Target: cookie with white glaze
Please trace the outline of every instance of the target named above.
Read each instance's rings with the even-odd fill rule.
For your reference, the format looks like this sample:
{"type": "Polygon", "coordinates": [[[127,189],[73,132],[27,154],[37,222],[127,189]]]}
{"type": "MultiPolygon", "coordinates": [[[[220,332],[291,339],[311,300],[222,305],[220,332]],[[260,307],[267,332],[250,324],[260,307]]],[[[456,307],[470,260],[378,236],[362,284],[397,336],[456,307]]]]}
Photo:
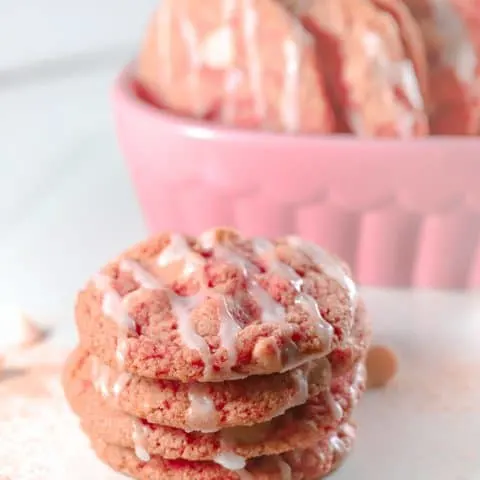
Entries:
{"type": "Polygon", "coordinates": [[[76,309],[76,319],[82,346],[100,358],[102,362],[126,372],[151,378],[190,381],[213,382],[288,371],[306,362],[323,357],[344,344],[352,332],[357,302],[356,287],[343,263],[317,246],[295,238],[273,240],[244,238],[235,232],[218,230],[197,238],[165,234],[154,237],[130,249],[105,267],[79,294],[76,309]]]}

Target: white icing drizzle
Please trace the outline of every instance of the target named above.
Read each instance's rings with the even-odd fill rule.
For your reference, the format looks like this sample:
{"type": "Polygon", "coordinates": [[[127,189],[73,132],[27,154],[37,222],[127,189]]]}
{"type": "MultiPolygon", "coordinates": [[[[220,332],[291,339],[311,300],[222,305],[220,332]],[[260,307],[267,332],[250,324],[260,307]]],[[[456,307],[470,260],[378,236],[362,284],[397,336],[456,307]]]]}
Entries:
{"type": "Polygon", "coordinates": [[[305,371],[301,369],[299,369],[293,372],[293,376],[295,383],[297,392],[293,400],[292,405],[288,406],[291,407],[305,404],[307,402],[309,394],[309,387],[307,375],[305,371]]]}
{"type": "Polygon", "coordinates": [[[121,372],[118,376],[114,383],[112,387],[112,394],[117,400],[121,393],[127,386],[133,377],[127,372],[121,372]]]}
{"type": "Polygon", "coordinates": [[[260,306],[262,313],[262,323],[283,323],[286,318],[285,308],[279,303],[274,300],[267,291],[262,288],[255,280],[249,278],[248,286],[248,290],[250,294],[260,306]]]}
{"type": "Polygon", "coordinates": [[[342,434],[346,436],[346,437],[353,438],[355,434],[355,428],[349,423],[343,423],[338,429],[338,434],[342,434]]]}
{"type": "Polygon", "coordinates": [[[186,423],[188,431],[199,431],[205,433],[211,433],[219,430],[219,415],[214,402],[208,390],[208,385],[199,383],[196,383],[189,386],[188,397],[189,397],[190,405],[187,412],[186,423]]]}
{"type": "Polygon", "coordinates": [[[183,343],[189,348],[193,350],[197,350],[200,354],[204,363],[204,379],[209,379],[212,373],[212,361],[210,349],[208,344],[204,338],[196,332],[191,323],[190,315],[193,309],[200,304],[202,298],[201,294],[194,297],[185,297],[185,298],[174,296],[173,305],[173,310],[178,322],[178,330],[183,343]]]}
{"type": "Polygon", "coordinates": [[[102,303],[102,312],[116,322],[122,331],[131,330],[135,330],[135,322],[130,316],[125,306],[125,298],[123,298],[110,286],[110,282],[108,278],[104,276],[97,276],[95,279],[95,286],[104,293],[102,303]]]}
{"type": "Polygon", "coordinates": [[[346,290],[353,306],[354,309],[358,298],[358,292],[355,284],[351,277],[347,274],[339,261],[334,257],[319,246],[313,243],[305,241],[298,237],[292,236],[287,237],[288,244],[302,251],[321,267],[323,272],[328,276],[333,279],[346,290]]]}
{"type": "Polygon", "coordinates": [[[119,369],[121,369],[125,366],[126,356],[128,352],[128,343],[126,335],[118,334],[116,351],[115,355],[117,363],[119,369]]]}
{"type": "Polygon", "coordinates": [[[132,438],[134,446],[135,453],[138,459],[144,462],[150,461],[150,456],[147,450],[147,441],[146,439],[147,427],[138,420],[133,420],[132,433],[132,438]]]}
{"type": "MultiPolygon", "coordinates": [[[[220,323],[219,334],[221,346],[227,351],[228,358],[226,367],[231,368],[236,362],[237,355],[236,350],[236,335],[241,329],[237,323],[232,312],[231,300],[225,296],[208,289],[203,284],[204,292],[192,298],[191,305],[186,305],[186,309],[177,307],[176,312],[180,319],[180,331],[183,341],[188,345],[192,345],[203,354],[204,361],[207,356],[211,357],[209,347],[200,335],[193,338],[186,321],[181,321],[189,313],[188,310],[199,304],[206,297],[206,292],[217,300],[219,304],[220,318],[220,323]],[[204,342],[203,346],[198,342],[204,342]]],[[[172,244],[171,250],[162,253],[162,263],[167,264],[175,259],[184,258],[187,272],[194,273],[198,268],[204,264],[204,260],[199,256],[192,252],[187,242],[177,237],[172,244]]],[[[207,379],[211,373],[211,359],[208,364],[209,371],[204,374],[207,379]]],[[[185,303],[184,296],[179,298],[185,303]]]]}
{"type": "MultiPolygon", "coordinates": [[[[169,297],[173,312],[178,320],[178,330],[182,341],[187,347],[199,352],[205,365],[204,380],[213,378],[211,352],[205,339],[195,331],[191,323],[190,317],[192,310],[202,303],[207,296],[218,299],[220,315],[220,325],[219,330],[220,346],[226,350],[228,356],[226,367],[231,368],[236,362],[237,357],[236,346],[236,337],[241,328],[236,321],[232,309],[232,303],[230,298],[220,294],[202,285],[203,290],[191,297],[180,296],[169,290],[140,266],[135,261],[122,262],[122,268],[131,272],[135,279],[143,288],[152,289],[159,289],[164,288],[169,297]]],[[[204,264],[204,258],[192,251],[185,238],[179,235],[172,235],[170,243],[159,256],[157,260],[158,265],[164,267],[173,262],[184,261],[184,274],[189,275],[198,271],[204,264]]]]}
{"type": "Polygon", "coordinates": [[[203,232],[198,238],[198,242],[201,247],[202,248],[206,250],[212,250],[215,248],[216,244],[216,239],[217,233],[216,229],[211,229],[203,232]]]}
{"type": "Polygon", "coordinates": [[[346,453],[346,446],[345,444],[337,434],[334,434],[329,437],[329,444],[330,448],[336,457],[343,457],[346,453]]]}
{"type": "MultiPolygon", "coordinates": [[[[151,290],[163,290],[168,294],[172,310],[178,322],[178,332],[183,343],[189,348],[199,352],[205,365],[204,370],[204,376],[206,380],[211,376],[211,355],[209,347],[205,339],[194,330],[190,316],[193,309],[199,305],[204,297],[201,293],[190,297],[184,297],[177,295],[149,273],[139,264],[131,260],[124,260],[121,264],[122,270],[130,272],[134,278],[143,288],[151,290]]],[[[177,243],[172,243],[171,251],[163,252],[162,256],[176,260],[180,256],[179,249],[182,242],[177,243]]],[[[159,260],[158,264],[163,264],[163,260],[159,260]]],[[[189,247],[185,242],[185,248],[189,247]]],[[[191,263],[186,261],[186,264],[191,263]]]]}
{"type": "Polygon", "coordinates": [[[220,344],[227,352],[227,363],[224,368],[231,369],[236,364],[237,358],[236,341],[237,335],[241,330],[240,324],[239,326],[232,311],[232,303],[231,298],[221,295],[219,296],[220,320],[220,328],[219,332],[220,340],[220,344]]]}
{"type": "Polygon", "coordinates": [[[129,259],[125,259],[121,261],[120,266],[121,271],[131,274],[134,280],[143,288],[147,290],[156,290],[163,289],[164,285],[160,282],[152,275],[143,268],[140,264],[135,261],[129,259]]]}
{"type": "Polygon", "coordinates": [[[360,113],[356,110],[349,110],[347,114],[348,120],[348,122],[352,130],[352,132],[354,132],[359,136],[365,136],[366,134],[366,130],[364,126],[363,120],[360,113]]]}
{"type": "Polygon", "coordinates": [[[287,279],[297,292],[295,303],[301,306],[312,316],[316,319],[317,332],[329,346],[333,336],[333,327],[323,318],[319,309],[317,301],[311,296],[302,291],[304,280],[294,269],[280,260],[275,253],[275,246],[267,240],[262,238],[255,238],[253,242],[254,251],[265,259],[269,264],[270,269],[287,279]]]}
{"type": "Polygon", "coordinates": [[[300,104],[300,70],[301,54],[299,45],[300,35],[302,32],[300,23],[295,20],[292,36],[286,38],[283,44],[283,51],[285,68],[284,77],[284,82],[281,107],[283,125],[287,132],[298,132],[300,124],[300,114],[299,110],[300,104]]]}
{"type": "MultiPolygon", "coordinates": [[[[399,85],[405,94],[410,104],[417,110],[423,109],[423,99],[412,62],[408,60],[395,62],[395,68],[392,68],[392,75],[395,75],[394,85],[399,85]]],[[[401,137],[408,137],[414,131],[415,125],[415,115],[411,114],[408,110],[404,108],[403,113],[397,121],[398,130],[401,137]]]]}
{"type": "Polygon", "coordinates": [[[260,306],[262,314],[262,322],[267,323],[280,323],[285,321],[285,311],[284,307],[273,299],[259,284],[256,280],[251,277],[253,273],[258,272],[258,268],[247,259],[234,251],[222,245],[211,244],[211,238],[207,235],[199,238],[205,248],[212,248],[215,252],[216,256],[223,259],[227,262],[237,266],[242,270],[244,276],[247,281],[247,290],[260,306]]]}
{"type": "Polygon", "coordinates": [[[299,355],[298,347],[293,340],[290,340],[290,344],[286,350],[286,356],[287,358],[283,368],[282,367],[281,373],[287,372],[300,366],[310,361],[323,357],[325,353],[318,353],[310,355],[299,355]]]}
{"type": "Polygon", "coordinates": [[[325,452],[321,449],[314,448],[313,450],[312,448],[312,452],[317,459],[318,459],[320,463],[324,463],[326,460],[326,456],[325,452]]]}
{"type": "Polygon", "coordinates": [[[192,325],[190,317],[191,311],[200,304],[202,298],[199,294],[193,297],[181,297],[174,294],[171,296],[172,308],[177,319],[178,325],[178,330],[182,341],[187,347],[200,353],[205,366],[204,377],[208,379],[211,373],[211,353],[208,345],[205,339],[195,331],[192,325]]]}
{"type": "Polygon", "coordinates": [[[292,470],[289,464],[283,460],[279,455],[277,458],[277,463],[280,471],[280,475],[281,475],[279,480],[291,480],[292,478],[292,470]]]}
{"type": "Polygon", "coordinates": [[[214,228],[210,230],[206,230],[201,234],[199,235],[198,240],[198,245],[205,250],[212,250],[215,248],[216,242],[216,237],[217,233],[215,228],[214,228]]]}
{"type": "Polygon", "coordinates": [[[206,37],[201,46],[202,63],[210,68],[220,70],[224,70],[228,71],[232,66],[235,54],[234,45],[235,38],[230,23],[232,19],[234,11],[234,3],[230,0],[224,0],[222,3],[222,22],[219,27],[212,30],[206,37]]]}
{"type": "Polygon", "coordinates": [[[420,110],[424,108],[424,102],[413,63],[409,60],[405,60],[398,62],[398,75],[399,77],[398,82],[403,88],[411,104],[415,109],[420,110]]]}
{"type": "Polygon", "coordinates": [[[119,331],[117,341],[117,345],[115,354],[118,366],[121,370],[123,368],[128,350],[127,332],[131,330],[135,330],[135,322],[130,316],[126,306],[129,297],[128,295],[123,298],[111,287],[109,278],[99,274],[94,280],[96,288],[103,292],[102,309],[103,314],[113,320],[119,327],[119,331]]]}
{"type": "Polygon", "coordinates": [[[195,111],[195,115],[200,118],[203,114],[203,107],[201,103],[200,86],[200,69],[202,65],[202,58],[199,46],[199,39],[194,24],[186,13],[182,12],[180,15],[180,30],[185,46],[186,47],[190,65],[190,70],[187,75],[190,93],[190,99],[195,111]]]}
{"type": "Polygon", "coordinates": [[[222,452],[216,456],[213,460],[216,463],[231,471],[241,471],[245,468],[246,464],[246,459],[232,452],[222,452]]]}
{"type": "MultiPolygon", "coordinates": [[[[309,395],[309,390],[308,375],[305,371],[301,370],[297,370],[292,372],[294,383],[295,381],[296,392],[294,396],[291,401],[286,404],[279,407],[271,417],[274,418],[283,415],[290,409],[304,404],[308,401],[309,395]]],[[[306,362],[303,358],[302,363],[306,362]]],[[[289,368],[285,370],[291,370],[289,368]]]]}
{"type": "Polygon", "coordinates": [[[478,58],[476,54],[474,46],[469,36],[467,28],[451,0],[431,0],[430,5],[432,9],[435,23],[444,40],[443,44],[442,59],[444,64],[454,70],[460,81],[470,84],[474,82],[476,78],[476,70],[478,63],[478,58]]]}
{"type": "Polygon", "coordinates": [[[183,262],[183,269],[181,275],[182,277],[186,277],[197,272],[199,268],[203,267],[204,262],[203,258],[199,255],[192,251],[185,237],[177,234],[172,234],[170,238],[170,242],[157,258],[157,264],[161,267],[166,267],[173,263],[179,262],[183,262]]]}
{"type": "MultiPolygon", "coordinates": [[[[389,58],[385,49],[384,40],[377,32],[371,31],[367,31],[363,39],[363,43],[368,59],[376,66],[377,74],[382,76],[394,87],[399,87],[405,94],[411,105],[418,110],[423,109],[424,102],[414,67],[412,63],[409,59],[399,60],[393,60],[389,58]]],[[[415,118],[410,111],[400,104],[398,105],[402,110],[402,115],[398,124],[399,133],[403,136],[408,136],[412,134],[415,123],[415,118]]]]}
{"type": "Polygon", "coordinates": [[[210,68],[219,70],[224,69],[229,69],[233,63],[234,57],[233,43],[234,41],[232,29],[229,26],[225,25],[213,31],[205,40],[202,45],[202,63],[210,68]]]}
{"type": "Polygon", "coordinates": [[[324,396],[327,406],[335,421],[340,421],[343,417],[344,412],[340,404],[335,400],[334,396],[331,391],[327,389],[324,393],[324,396]]]}
{"type": "Polygon", "coordinates": [[[112,397],[117,400],[121,393],[131,380],[132,376],[127,372],[122,372],[118,374],[111,388],[110,384],[114,377],[113,376],[114,371],[108,366],[102,363],[98,357],[93,356],[92,358],[91,371],[92,383],[95,390],[105,398],[112,397]]]}
{"type": "Polygon", "coordinates": [[[92,357],[92,369],[91,373],[92,379],[92,383],[95,390],[99,393],[105,398],[110,396],[109,384],[110,376],[110,371],[109,367],[101,363],[97,357],[92,357]]]}
{"type": "Polygon", "coordinates": [[[366,377],[367,373],[365,365],[363,363],[359,363],[355,369],[354,379],[351,386],[349,388],[349,394],[351,399],[354,403],[358,402],[360,395],[361,391],[362,391],[366,381],[366,377]]]}
{"type": "MultiPolygon", "coordinates": [[[[241,269],[247,281],[247,290],[261,308],[262,323],[286,323],[286,312],[284,307],[272,298],[268,292],[251,276],[260,270],[245,257],[223,245],[215,243],[214,232],[209,231],[200,236],[199,241],[203,248],[213,250],[218,258],[222,258],[227,262],[237,266],[241,269]]],[[[328,346],[332,343],[333,327],[323,319],[315,299],[302,291],[303,281],[302,277],[296,273],[294,269],[280,261],[275,254],[275,246],[265,238],[255,238],[252,243],[255,252],[269,262],[269,268],[288,280],[298,293],[295,302],[307,310],[309,314],[317,319],[316,324],[319,336],[323,338],[328,346]]],[[[305,358],[298,359],[295,355],[282,371],[287,371],[305,362],[305,358]]],[[[223,339],[222,343],[227,344],[227,339],[223,339]]]]}
{"type": "Polygon", "coordinates": [[[251,0],[242,0],[243,31],[245,48],[247,53],[248,72],[255,105],[256,114],[262,123],[265,118],[266,110],[265,99],[262,86],[262,75],[260,58],[258,52],[259,52],[257,34],[259,20],[257,12],[251,0]]]}

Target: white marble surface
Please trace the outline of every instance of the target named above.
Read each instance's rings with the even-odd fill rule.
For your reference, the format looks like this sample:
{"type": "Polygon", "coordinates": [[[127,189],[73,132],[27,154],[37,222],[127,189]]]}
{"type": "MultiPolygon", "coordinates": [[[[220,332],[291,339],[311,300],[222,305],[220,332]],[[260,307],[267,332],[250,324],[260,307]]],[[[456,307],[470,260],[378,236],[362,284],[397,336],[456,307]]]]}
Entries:
{"type": "MultiPolygon", "coordinates": [[[[10,327],[12,310],[21,309],[47,323],[57,324],[56,341],[70,345],[75,342],[72,314],[74,294],[88,276],[110,257],[145,234],[143,222],[115,141],[108,101],[108,89],[116,69],[104,68],[26,87],[0,90],[0,126],[2,133],[0,152],[0,322],[4,342],[14,332],[10,327]]],[[[374,318],[377,340],[391,344],[401,357],[401,370],[396,384],[383,391],[369,394],[359,410],[360,437],[354,455],[335,478],[342,480],[478,480],[480,476],[480,381],[480,297],[472,293],[388,291],[366,289],[364,293],[374,318]]],[[[78,452],[75,462],[85,457],[84,467],[96,473],[96,462],[86,450],[78,452]]]]}
{"type": "Polygon", "coordinates": [[[391,386],[377,392],[368,392],[358,411],[359,439],[353,456],[338,475],[338,480],[384,480],[475,480],[480,478],[480,381],[480,296],[476,294],[464,294],[441,292],[401,292],[368,290],[364,293],[373,316],[376,341],[391,345],[400,358],[400,374],[391,386]]]}

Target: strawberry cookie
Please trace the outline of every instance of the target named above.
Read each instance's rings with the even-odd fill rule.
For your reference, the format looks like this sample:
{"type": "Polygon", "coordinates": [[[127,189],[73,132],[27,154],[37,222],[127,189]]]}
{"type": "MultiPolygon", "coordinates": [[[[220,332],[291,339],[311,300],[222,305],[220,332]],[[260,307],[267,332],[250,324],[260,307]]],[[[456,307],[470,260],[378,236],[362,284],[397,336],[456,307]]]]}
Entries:
{"type": "Polygon", "coordinates": [[[207,430],[218,430],[230,427],[247,426],[265,422],[284,413],[289,409],[305,403],[307,399],[320,393],[330,387],[332,371],[330,364],[325,358],[298,367],[288,372],[264,376],[253,376],[243,380],[198,384],[188,384],[175,381],[151,379],[132,375],[111,368],[101,363],[98,358],[90,355],[84,350],[78,349],[72,353],[64,373],[64,383],[73,388],[74,384],[81,388],[84,383],[91,383],[102,396],[106,402],[134,416],[143,418],[152,423],[188,430],[198,429],[200,420],[207,420],[192,409],[192,400],[198,397],[207,398],[214,412],[215,421],[210,422],[207,430]]]}
{"type": "Polygon", "coordinates": [[[194,462],[182,460],[168,460],[158,456],[150,457],[144,461],[140,460],[133,450],[127,448],[109,445],[98,439],[92,439],[92,445],[99,458],[109,465],[115,470],[139,480],[190,480],[194,478],[198,480],[277,480],[281,479],[310,480],[316,480],[323,478],[336,469],[352,448],[355,435],[355,428],[349,424],[343,424],[336,432],[332,432],[330,436],[309,449],[297,449],[282,455],[260,457],[246,462],[242,458],[226,454],[219,456],[215,462],[194,462]]]}
{"type": "Polygon", "coordinates": [[[422,136],[428,134],[428,120],[425,108],[426,86],[426,67],[421,33],[401,0],[314,0],[307,2],[294,2],[295,13],[314,38],[318,57],[327,78],[328,90],[339,121],[339,130],[363,136],[378,136],[403,137],[422,136]]]}
{"type": "Polygon", "coordinates": [[[433,134],[480,135],[480,2],[476,0],[404,0],[418,23],[422,32],[427,52],[429,82],[431,98],[431,128],[433,134]]]}
{"type": "Polygon", "coordinates": [[[234,232],[219,235],[210,232],[198,238],[175,235],[159,235],[129,250],[107,266],[80,292],[76,310],[76,319],[82,345],[107,364],[130,373],[151,378],[190,381],[213,382],[288,371],[308,361],[323,357],[344,343],[351,336],[357,302],[356,286],[342,263],[320,248],[295,238],[273,240],[244,238],[234,232]]]}
{"type": "MultiPolygon", "coordinates": [[[[149,455],[160,455],[165,458],[174,459],[180,458],[190,460],[212,460],[225,451],[246,458],[250,458],[287,452],[299,448],[309,447],[328,435],[344,421],[349,419],[353,409],[365,388],[365,377],[363,364],[344,377],[334,380],[329,389],[311,398],[305,403],[268,422],[246,427],[236,427],[210,433],[195,431],[189,431],[153,424],[129,415],[110,405],[102,396],[102,392],[95,392],[93,384],[76,379],[65,383],[66,396],[72,408],[80,417],[83,428],[91,438],[98,438],[110,444],[131,448],[135,448],[136,440],[134,433],[138,430],[137,437],[141,435],[142,446],[149,455]]],[[[209,415],[205,411],[203,419],[207,425],[209,415]]]]}
{"type": "Polygon", "coordinates": [[[335,470],[353,445],[354,430],[349,421],[365,387],[365,360],[370,341],[370,321],[347,265],[318,246],[294,236],[276,239],[246,238],[232,230],[216,229],[195,237],[164,233],[131,248],[103,268],[79,294],[75,313],[81,343],[68,359],[62,379],[66,397],[99,457],[114,469],[138,479],[217,479],[276,479],[315,480],[335,470]]]}
{"type": "Polygon", "coordinates": [[[298,20],[275,0],[209,0],[208,5],[194,0],[164,0],[151,22],[138,61],[138,79],[150,101],[174,112],[191,117],[211,120],[239,127],[289,132],[307,132],[330,133],[334,126],[332,110],[324,88],[323,77],[311,37],[298,20]]]}
{"type": "Polygon", "coordinates": [[[209,383],[202,386],[194,386],[176,381],[155,379],[132,375],[103,364],[99,358],[89,354],[85,349],[78,348],[72,354],[65,372],[66,381],[73,378],[89,381],[93,380],[97,390],[101,392],[106,401],[112,403],[131,415],[143,418],[150,422],[186,430],[192,429],[191,397],[198,393],[193,391],[202,389],[214,406],[216,412],[216,427],[220,429],[238,426],[246,426],[265,422],[304,402],[309,398],[328,388],[333,377],[344,375],[365,357],[370,338],[370,326],[363,302],[359,301],[355,314],[355,321],[351,336],[340,346],[335,349],[326,357],[302,365],[284,373],[264,376],[252,376],[242,380],[209,383]],[[142,398],[142,402],[138,402],[138,398],[142,398]]]}

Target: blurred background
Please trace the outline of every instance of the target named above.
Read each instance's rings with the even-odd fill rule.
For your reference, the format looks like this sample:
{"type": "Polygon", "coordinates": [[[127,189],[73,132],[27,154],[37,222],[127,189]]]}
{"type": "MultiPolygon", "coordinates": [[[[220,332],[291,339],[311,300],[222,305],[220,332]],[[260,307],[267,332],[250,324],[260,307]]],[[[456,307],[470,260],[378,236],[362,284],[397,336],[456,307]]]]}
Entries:
{"type": "Polygon", "coordinates": [[[136,205],[114,138],[109,92],[114,77],[138,47],[142,30],[157,0],[138,0],[130,2],[84,0],[80,2],[53,0],[2,0],[0,4],[0,203],[0,309],[20,307],[47,315],[58,314],[58,305],[66,305],[75,290],[87,275],[116,250],[143,235],[143,226],[135,210],[136,205]],[[112,224],[108,231],[98,235],[98,228],[108,220],[112,224]],[[90,249],[89,255],[78,256],[79,245],[90,249]],[[105,196],[105,184],[112,185],[105,196]],[[98,198],[102,198],[101,205],[96,205],[98,198]]]}

